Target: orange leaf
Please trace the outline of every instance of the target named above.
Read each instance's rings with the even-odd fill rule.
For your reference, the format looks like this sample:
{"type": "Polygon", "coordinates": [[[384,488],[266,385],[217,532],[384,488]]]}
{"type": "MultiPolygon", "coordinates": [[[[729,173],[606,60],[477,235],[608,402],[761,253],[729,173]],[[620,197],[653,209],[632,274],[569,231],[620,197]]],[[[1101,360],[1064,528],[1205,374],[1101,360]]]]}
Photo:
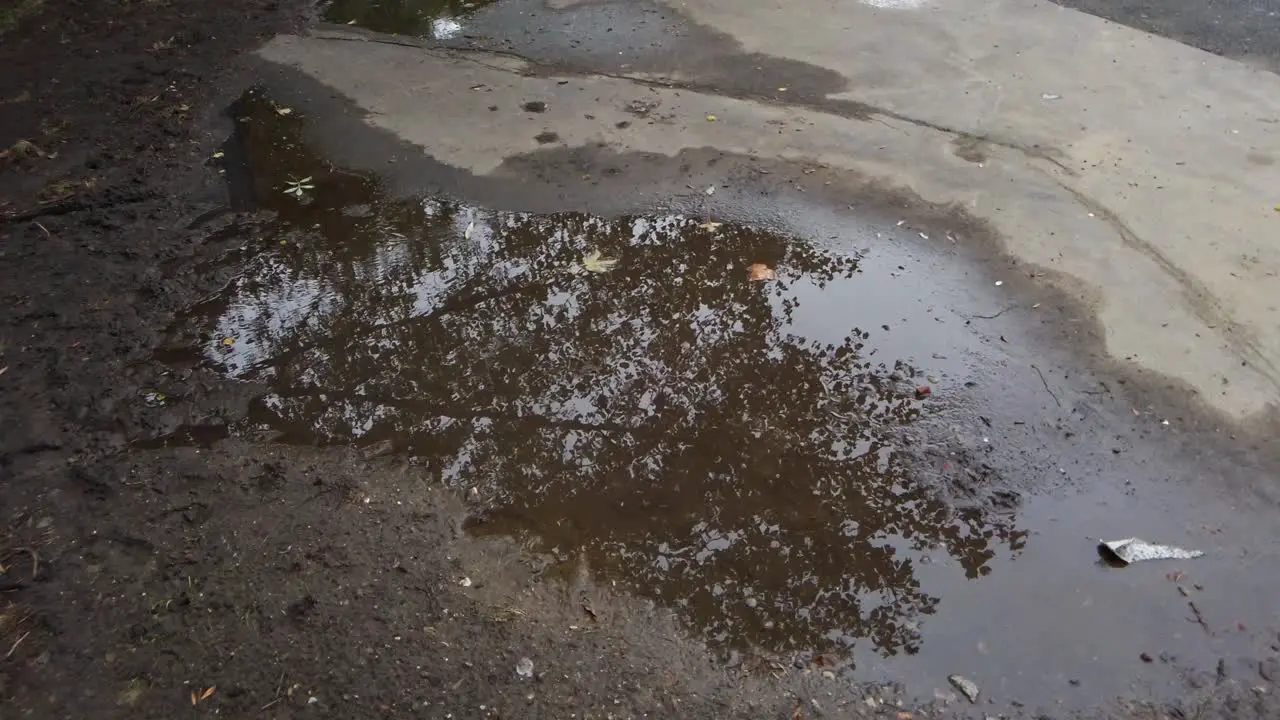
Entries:
{"type": "Polygon", "coordinates": [[[213,695],[216,689],[216,686],[212,686],[207,688],[200,697],[202,701],[207,699],[213,695]]]}
{"type": "Polygon", "coordinates": [[[775,271],[766,265],[761,263],[756,263],[749,266],[749,279],[752,281],[761,281],[776,280],[777,276],[775,271]]]}
{"type": "Polygon", "coordinates": [[[199,701],[196,692],[192,690],[191,695],[191,703],[194,707],[199,701]]]}

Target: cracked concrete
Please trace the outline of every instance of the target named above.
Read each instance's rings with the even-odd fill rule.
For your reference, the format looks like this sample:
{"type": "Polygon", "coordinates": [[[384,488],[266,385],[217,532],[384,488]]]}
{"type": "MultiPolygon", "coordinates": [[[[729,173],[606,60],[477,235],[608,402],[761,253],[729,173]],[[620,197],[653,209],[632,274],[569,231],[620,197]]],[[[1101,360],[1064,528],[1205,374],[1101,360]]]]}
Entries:
{"type": "Polygon", "coordinates": [[[326,30],[309,37],[279,37],[260,51],[264,59],[300,69],[369,111],[368,122],[414,143],[440,162],[477,174],[495,173],[507,159],[545,149],[535,136],[552,129],[563,147],[668,155],[699,147],[769,159],[816,162],[914,194],[927,203],[956,206],[993,227],[1010,255],[1043,268],[1099,314],[1110,355],[1186,382],[1208,405],[1238,421],[1264,413],[1280,394],[1280,335],[1277,331],[1280,252],[1272,243],[1280,216],[1273,211],[1280,180],[1269,149],[1280,145],[1280,77],[1053,5],[1019,2],[938,4],[919,11],[885,11],[853,2],[809,1],[801,8],[700,0],[678,6],[691,20],[732,35],[744,49],[840,72],[849,87],[824,101],[880,110],[871,122],[808,100],[792,105],[785,90],[770,102],[717,95],[699,78],[676,69],[627,77],[627,70],[558,72],[503,53],[446,53],[405,42],[334,42],[378,37],[326,30]],[[660,106],[668,123],[626,125],[635,101],[660,106]],[[490,106],[514,107],[528,98],[543,99],[549,108],[540,115],[490,111],[490,106]]]}

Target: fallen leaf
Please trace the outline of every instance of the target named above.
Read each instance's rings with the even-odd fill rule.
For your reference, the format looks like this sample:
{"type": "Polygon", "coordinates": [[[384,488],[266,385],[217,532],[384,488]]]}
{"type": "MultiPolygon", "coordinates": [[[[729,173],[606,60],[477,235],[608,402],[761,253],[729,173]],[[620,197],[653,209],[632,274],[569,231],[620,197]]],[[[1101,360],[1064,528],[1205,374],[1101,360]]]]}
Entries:
{"type": "Polygon", "coordinates": [[[749,266],[749,279],[752,281],[765,281],[777,279],[776,273],[773,269],[762,263],[757,263],[749,266]]]}
{"type": "Polygon", "coordinates": [[[911,712],[903,711],[899,711],[897,714],[897,720],[913,720],[913,716],[911,712]]]}
{"type": "Polygon", "coordinates": [[[798,703],[791,713],[791,720],[802,720],[804,717],[804,706],[802,703],[798,703]]]}
{"type": "Polygon", "coordinates": [[[714,122],[718,119],[716,115],[712,114],[708,114],[705,119],[709,122],[714,122]]]}
{"type": "Polygon", "coordinates": [[[780,92],[786,92],[788,88],[786,87],[779,87],[778,90],[780,92]]]}
{"type": "Polygon", "coordinates": [[[232,347],[235,343],[235,338],[227,337],[222,340],[222,345],[226,347],[232,347]]]}
{"type": "Polygon", "coordinates": [[[209,686],[200,696],[200,701],[206,700],[213,695],[216,689],[216,686],[209,686]]]}
{"type": "Polygon", "coordinates": [[[705,222],[700,224],[699,227],[709,232],[715,233],[721,227],[723,223],[722,223],[709,220],[705,222]]]}
{"type": "Polygon", "coordinates": [[[612,258],[607,258],[602,255],[600,251],[596,250],[583,256],[582,264],[582,268],[589,272],[598,273],[605,273],[613,270],[619,260],[612,258]]]}
{"type": "Polygon", "coordinates": [[[583,602],[582,605],[582,609],[593,619],[598,619],[598,615],[594,610],[589,603],[583,602]]]}
{"type": "Polygon", "coordinates": [[[216,152],[212,155],[213,160],[214,159],[219,159],[224,157],[224,152],[220,151],[216,152]]]}
{"type": "Polygon", "coordinates": [[[706,195],[710,196],[714,194],[716,189],[714,185],[710,186],[708,186],[708,188],[704,191],[706,195]]]}
{"type": "Polygon", "coordinates": [[[285,107],[276,107],[276,112],[281,115],[284,116],[290,115],[293,111],[291,108],[285,107]]]}
{"type": "Polygon", "coordinates": [[[464,233],[464,239],[470,239],[474,230],[475,223],[472,220],[468,225],[464,233]]]}
{"type": "Polygon", "coordinates": [[[191,703],[193,706],[197,705],[199,701],[196,692],[192,690],[191,695],[191,703]]]}
{"type": "Polygon", "coordinates": [[[1,376],[7,372],[9,368],[7,367],[9,366],[5,366],[1,368],[0,369],[0,376],[1,376]]]}

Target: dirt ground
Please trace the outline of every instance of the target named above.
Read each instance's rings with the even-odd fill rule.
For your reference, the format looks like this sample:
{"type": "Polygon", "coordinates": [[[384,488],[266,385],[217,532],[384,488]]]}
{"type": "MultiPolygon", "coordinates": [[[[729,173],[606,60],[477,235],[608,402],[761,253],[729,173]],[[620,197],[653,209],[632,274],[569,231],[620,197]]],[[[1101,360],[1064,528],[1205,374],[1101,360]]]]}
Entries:
{"type": "MultiPolygon", "coordinates": [[[[176,312],[223,286],[229,276],[212,262],[235,250],[223,228],[257,222],[226,207],[226,185],[205,163],[230,129],[223,110],[252,81],[237,57],[266,38],[309,22],[311,10],[286,1],[48,0],[8,11],[0,54],[0,258],[0,684],[9,717],[172,717],[183,711],[237,717],[639,717],[909,717],[974,710],[898,707],[894,688],[855,688],[811,667],[759,657],[725,670],[660,607],[612,596],[584,582],[543,583],[540,563],[506,541],[469,539],[460,531],[466,504],[423,481],[412,463],[356,450],[295,448],[237,439],[204,446],[196,436],[169,448],[160,438],[243,419],[252,391],[200,368],[176,372],[153,355],[176,312]]],[[[1107,714],[1126,717],[1273,717],[1269,693],[1223,685],[1164,710],[1108,704],[1107,714]]]]}

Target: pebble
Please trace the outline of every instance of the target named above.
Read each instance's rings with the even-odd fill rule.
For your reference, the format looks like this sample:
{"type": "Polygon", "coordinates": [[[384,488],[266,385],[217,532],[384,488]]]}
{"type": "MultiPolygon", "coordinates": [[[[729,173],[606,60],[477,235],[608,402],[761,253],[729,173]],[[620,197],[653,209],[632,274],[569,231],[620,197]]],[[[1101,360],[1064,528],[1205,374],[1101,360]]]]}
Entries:
{"type": "Polygon", "coordinates": [[[976,703],[980,692],[978,686],[970,680],[957,674],[948,676],[948,681],[972,703],[976,703]]]}
{"type": "Polygon", "coordinates": [[[1273,683],[1280,683],[1280,657],[1273,656],[1263,660],[1259,664],[1259,673],[1262,678],[1273,683]]]}

